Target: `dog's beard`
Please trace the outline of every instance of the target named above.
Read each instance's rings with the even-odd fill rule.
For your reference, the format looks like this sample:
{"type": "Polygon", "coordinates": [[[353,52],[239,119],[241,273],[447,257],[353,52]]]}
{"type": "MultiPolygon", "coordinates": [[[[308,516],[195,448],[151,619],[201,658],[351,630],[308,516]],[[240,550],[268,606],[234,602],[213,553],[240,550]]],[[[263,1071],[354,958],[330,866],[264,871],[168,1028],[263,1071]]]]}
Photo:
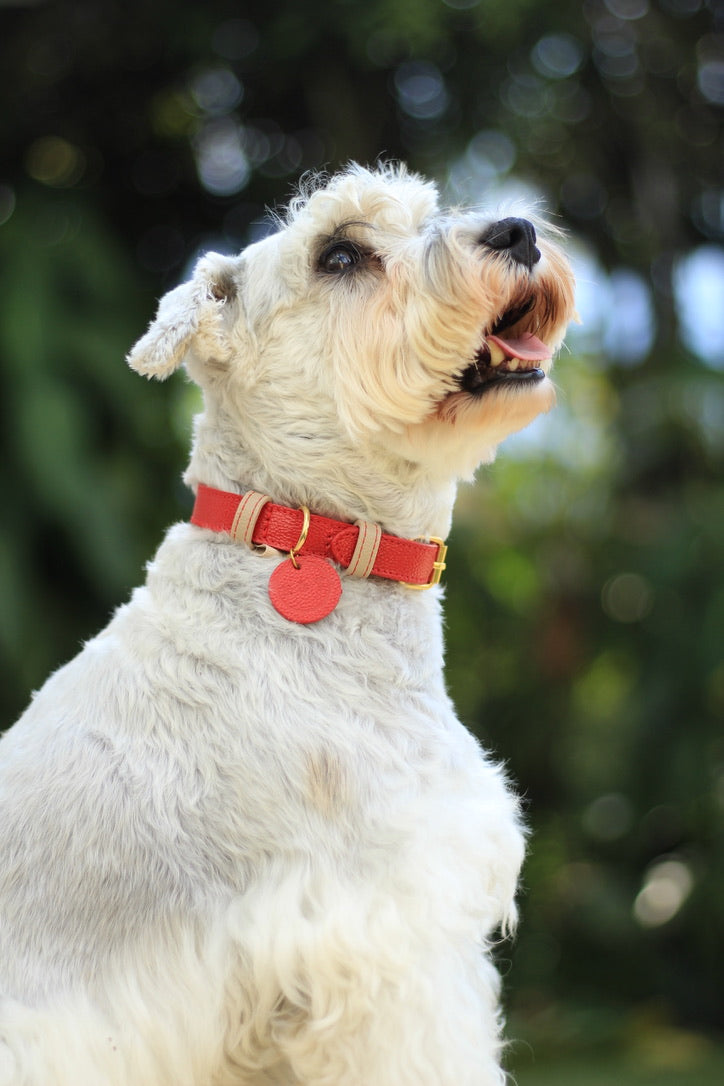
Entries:
{"type": "Polygon", "coordinates": [[[559,345],[573,309],[573,282],[568,268],[553,249],[547,252],[549,270],[544,276],[514,285],[512,293],[504,300],[501,312],[483,325],[479,334],[479,345],[468,362],[453,374],[452,386],[447,385],[436,405],[435,416],[442,421],[456,424],[465,420],[478,425],[486,425],[495,417],[495,429],[501,429],[507,415],[510,433],[520,429],[540,413],[549,409],[555,400],[554,388],[548,379],[553,357],[559,345]]]}

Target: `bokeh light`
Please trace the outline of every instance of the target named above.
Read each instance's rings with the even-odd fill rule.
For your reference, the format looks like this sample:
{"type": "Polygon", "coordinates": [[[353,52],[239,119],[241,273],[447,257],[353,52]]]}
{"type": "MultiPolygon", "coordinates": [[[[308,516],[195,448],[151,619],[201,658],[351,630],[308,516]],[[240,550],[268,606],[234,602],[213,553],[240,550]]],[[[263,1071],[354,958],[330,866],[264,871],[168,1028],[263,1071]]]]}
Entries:
{"type": "Polygon", "coordinates": [[[637,921],[644,927],[658,927],[671,921],[681,909],[692,891],[694,879],[690,868],[682,859],[671,857],[658,860],[650,867],[646,873],[642,887],[635,900],[633,910],[637,921]]]}

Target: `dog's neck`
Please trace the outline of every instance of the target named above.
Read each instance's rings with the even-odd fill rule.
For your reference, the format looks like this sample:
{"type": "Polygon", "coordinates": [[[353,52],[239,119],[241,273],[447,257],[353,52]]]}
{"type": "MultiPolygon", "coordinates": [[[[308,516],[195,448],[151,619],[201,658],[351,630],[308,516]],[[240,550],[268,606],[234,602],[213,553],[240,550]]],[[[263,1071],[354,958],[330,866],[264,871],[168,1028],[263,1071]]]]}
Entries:
{"type": "Polygon", "coordinates": [[[307,506],[314,512],[351,522],[361,519],[380,525],[385,531],[408,538],[446,537],[449,532],[456,492],[456,482],[431,478],[430,473],[420,465],[397,459],[381,448],[355,449],[351,444],[326,457],[317,440],[298,441],[292,466],[265,442],[247,443],[234,434],[235,440],[218,441],[218,419],[212,423],[201,415],[195,420],[195,442],[185,481],[195,491],[199,484],[240,493],[251,490],[267,494],[276,502],[294,507],[307,506]]]}

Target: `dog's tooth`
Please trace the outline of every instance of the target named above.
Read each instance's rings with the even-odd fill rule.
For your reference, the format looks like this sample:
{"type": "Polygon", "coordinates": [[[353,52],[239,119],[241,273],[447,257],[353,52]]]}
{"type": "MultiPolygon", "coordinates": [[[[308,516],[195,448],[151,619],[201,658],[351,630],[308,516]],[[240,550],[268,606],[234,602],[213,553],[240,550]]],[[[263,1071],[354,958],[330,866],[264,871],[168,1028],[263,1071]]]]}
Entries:
{"type": "Polygon", "coordinates": [[[490,359],[489,364],[492,366],[498,366],[505,361],[506,356],[504,351],[497,344],[488,342],[487,345],[490,352],[490,359]]]}
{"type": "Polygon", "coordinates": [[[508,360],[507,367],[510,371],[516,371],[519,367],[519,360],[516,358],[512,358],[508,360]]]}

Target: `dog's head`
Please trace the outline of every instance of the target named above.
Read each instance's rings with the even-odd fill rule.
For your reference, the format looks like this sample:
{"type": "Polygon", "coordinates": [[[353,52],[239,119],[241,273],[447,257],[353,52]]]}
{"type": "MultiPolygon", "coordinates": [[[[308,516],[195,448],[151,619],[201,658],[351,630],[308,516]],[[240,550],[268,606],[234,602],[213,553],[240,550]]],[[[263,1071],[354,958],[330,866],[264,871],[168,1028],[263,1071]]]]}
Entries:
{"type": "Polygon", "coordinates": [[[440,212],[435,187],[397,165],[371,170],[353,166],[325,183],[311,184],[292,202],[278,232],[231,258],[211,254],[200,261],[192,279],[162,299],[156,321],[130,354],[130,365],[147,376],[164,377],[183,362],[205,391],[217,432],[237,432],[242,445],[278,449],[280,458],[294,454],[294,438],[317,442],[318,450],[379,449],[447,477],[468,475],[480,461],[492,459],[499,441],[551,407],[555,394],[548,373],[573,311],[573,280],[569,265],[550,233],[522,217],[492,217],[475,212],[440,212]]]}

